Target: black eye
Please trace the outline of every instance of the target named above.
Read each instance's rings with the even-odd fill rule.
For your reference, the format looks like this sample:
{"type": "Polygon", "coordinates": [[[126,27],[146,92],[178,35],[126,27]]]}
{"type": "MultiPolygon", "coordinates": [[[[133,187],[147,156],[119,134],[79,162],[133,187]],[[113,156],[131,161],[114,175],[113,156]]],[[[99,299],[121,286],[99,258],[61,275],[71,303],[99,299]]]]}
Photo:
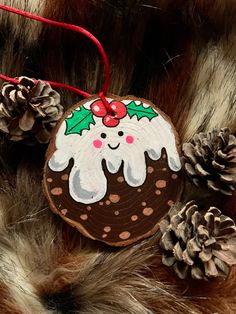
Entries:
{"type": "Polygon", "coordinates": [[[107,135],[105,133],[101,133],[100,137],[101,135],[101,138],[105,139],[107,135]]]}
{"type": "Polygon", "coordinates": [[[124,135],[123,131],[119,131],[118,134],[119,136],[123,136],[124,135]]]}

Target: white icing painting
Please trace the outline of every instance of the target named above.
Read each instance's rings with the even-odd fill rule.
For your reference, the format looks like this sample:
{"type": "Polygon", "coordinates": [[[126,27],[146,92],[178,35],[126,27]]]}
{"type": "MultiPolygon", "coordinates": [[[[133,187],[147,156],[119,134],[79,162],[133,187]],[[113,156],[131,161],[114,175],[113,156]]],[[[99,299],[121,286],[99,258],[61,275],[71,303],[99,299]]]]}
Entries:
{"type": "Polygon", "coordinates": [[[56,149],[48,163],[50,169],[56,172],[62,171],[66,169],[71,159],[73,159],[74,163],[69,176],[69,189],[71,197],[76,201],[85,204],[91,204],[99,201],[104,198],[107,190],[107,180],[102,165],[103,159],[108,171],[112,174],[118,173],[123,161],[123,173],[126,183],[132,187],[140,187],[145,181],[147,173],[145,157],[145,151],[151,160],[157,161],[161,156],[162,147],[166,149],[169,166],[172,171],[178,171],[182,168],[176,145],[174,131],[170,123],[162,117],[160,113],[144,102],[137,100],[125,100],[119,101],[107,98],[114,112],[114,116],[109,116],[105,108],[100,99],[89,101],[69,114],[66,119],[62,122],[56,135],[55,142],[56,149]]]}

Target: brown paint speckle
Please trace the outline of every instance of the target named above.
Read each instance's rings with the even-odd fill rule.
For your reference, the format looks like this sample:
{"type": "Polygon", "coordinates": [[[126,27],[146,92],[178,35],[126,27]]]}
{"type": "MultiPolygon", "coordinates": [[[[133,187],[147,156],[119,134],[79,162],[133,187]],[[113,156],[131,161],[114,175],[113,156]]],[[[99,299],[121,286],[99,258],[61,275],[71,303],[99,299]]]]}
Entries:
{"type": "Polygon", "coordinates": [[[154,172],[154,168],[150,166],[149,165],[147,170],[149,174],[150,172],[150,174],[154,172]]]}
{"type": "Polygon", "coordinates": [[[124,182],[124,178],[121,176],[120,175],[117,179],[118,182],[120,183],[124,182]]]}
{"type": "Polygon", "coordinates": [[[125,231],[121,233],[120,232],[119,237],[120,239],[124,240],[128,239],[131,235],[130,232],[126,231],[125,231]]]}
{"type": "Polygon", "coordinates": [[[157,190],[155,191],[156,195],[161,195],[161,191],[159,190],[157,190]]]}
{"type": "Polygon", "coordinates": [[[143,209],[143,213],[145,216],[149,216],[152,215],[152,214],[154,211],[152,208],[148,207],[143,209]]]}
{"type": "Polygon", "coordinates": [[[99,205],[102,206],[104,204],[101,200],[101,202],[99,202],[99,205]]]}
{"type": "Polygon", "coordinates": [[[166,183],[168,183],[164,180],[158,180],[156,183],[156,187],[159,188],[165,188],[166,187],[166,183]]]}
{"type": "Polygon", "coordinates": [[[114,213],[117,217],[119,215],[119,211],[115,211],[114,213]]]}
{"type": "Polygon", "coordinates": [[[92,209],[91,206],[87,206],[87,210],[90,211],[92,209]]]}
{"type": "Polygon", "coordinates": [[[106,238],[107,236],[107,234],[103,234],[102,237],[102,238],[106,238]]]}
{"type": "Polygon", "coordinates": [[[61,176],[61,180],[66,181],[70,178],[69,177],[68,174],[64,174],[61,176]]]}
{"type": "Polygon", "coordinates": [[[105,203],[106,205],[110,205],[111,203],[110,199],[109,201],[108,199],[105,203]]]}
{"type": "Polygon", "coordinates": [[[173,200],[169,200],[167,204],[170,206],[172,206],[174,204],[173,200]]]}
{"type": "Polygon", "coordinates": [[[63,192],[62,188],[58,187],[56,187],[51,190],[51,194],[57,196],[61,195],[63,192]]]}
{"type": "Polygon", "coordinates": [[[116,203],[119,202],[120,198],[120,196],[116,194],[111,194],[109,195],[109,199],[112,203],[116,203]]]}
{"type": "Polygon", "coordinates": [[[132,215],[131,218],[132,221],[137,221],[138,220],[138,216],[136,215],[132,215]]]}
{"type": "Polygon", "coordinates": [[[141,192],[141,188],[138,188],[137,191],[138,192],[140,193],[141,192]]]}
{"type": "Polygon", "coordinates": [[[104,231],[108,233],[109,232],[111,231],[111,227],[110,226],[106,226],[105,228],[104,226],[104,231]]]}
{"type": "Polygon", "coordinates": [[[178,177],[178,175],[176,174],[172,174],[171,178],[174,180],[176,180],[178,177]]]}
{"type": "Polygon", "coordinates": [[[53,182],[53,179],[51,178],[47,178],[47,182],[49,182],[49,183],[53,182]]]}
{"type": "Polygon", "coordinates": [[[162,171],[167,171],[167,168],[162,168],[162,171]]]}
{"type": "Polygon", "coordinates": [[[146,202],[142,202],[141,204],[142,206],[146,206],[147,205],[146,202]]]}
{"type": "Polygon", "coordinates": [[[81,219],[85,221],[86,220],[88,219],[88,215],[86,214],[84,214],[80,216],[81,219]]]}

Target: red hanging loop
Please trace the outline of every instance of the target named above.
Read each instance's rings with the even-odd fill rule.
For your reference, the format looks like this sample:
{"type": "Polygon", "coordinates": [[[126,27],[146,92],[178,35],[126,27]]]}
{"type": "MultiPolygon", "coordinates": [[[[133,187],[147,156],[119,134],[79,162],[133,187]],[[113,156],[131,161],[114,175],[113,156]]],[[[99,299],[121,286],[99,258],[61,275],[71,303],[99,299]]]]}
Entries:
{"type": "MultiPolygon", "coordinates": [[[[104,96],[102,97],[100,96],[109,114],[112,113],[112,110],[104,95],[106,95],[109,87],[110,81],[110,68],[107,56],[105,51],[98,39],[95,36],[85,29],[76,25],[59,22],[35,15],[25,11],[0,4],[0,9],[31,19],[62,28],[69,30],[74,31],[83,35],[91,40],[95,44],[99,51],[103,61],[104,65],[104,83],[101,90],[98,94],[104,96]]],[[[83,97],[87,97],[92,96],[86,92],[72,86],[57,82],[45,81],[51,84],[52,86],[61,88],[66,89],[83,96],[83,97]]],[[[18,83],[17,79],[14,79],[1,74],[0,73],[0,78],[7,81],[14,83],[18,83]]]]}
{"type": "MultiPolygon", "coordinates": [[[[60,88],[71,91],[80,95],[86,98],[92,95],[84,91],[69,85],[57,82],[50,81],[44,80],[43,81],[50,84],[51,86],[60,88]]],[[[4,74],[0,74],[0,79],[7,81],[14,84],[18,84],[19,82],[20,81],[15,78],[13,78],[3,75],[4,74]]],[[[39,80],[35,80],[34,83],[36,84],[38,81],[39,80]]]]}

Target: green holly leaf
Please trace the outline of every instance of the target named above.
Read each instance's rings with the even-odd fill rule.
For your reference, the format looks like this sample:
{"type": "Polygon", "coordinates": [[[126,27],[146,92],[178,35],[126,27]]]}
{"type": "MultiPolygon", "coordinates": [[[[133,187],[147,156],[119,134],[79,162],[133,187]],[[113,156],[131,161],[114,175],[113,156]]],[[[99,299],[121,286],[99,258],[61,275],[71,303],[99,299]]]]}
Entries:
{"type": "Polygon", "coordinates": [[[147,108],[143,106],[143,103],[142,103],[139,105],[136,104],[135,101],[133,101],[126,106],[127,110],[127,112],[130,118],[134,117],[132,116],[137,116],[138,121],[139,120],[143,118],[143,117],[147,117],[149,120],[150,122],[154,117],[158,116],[158,113],[154,111],[152,107],[147,107],[147,108]]]}
{"type": "Polygon", "coordinates": [[[64,119],[66,120],[66,128],[65,135],[73,134],[77,134],[81,135],[83,130],[90,130],[90,125],[93,124],[94,126],[95,122],[93,118],[93,114],[92,111],[87,109],[82,106],[81,105],[80,110],[76,110],[72,111],[72,116],[68,118],[64,119]]]}

